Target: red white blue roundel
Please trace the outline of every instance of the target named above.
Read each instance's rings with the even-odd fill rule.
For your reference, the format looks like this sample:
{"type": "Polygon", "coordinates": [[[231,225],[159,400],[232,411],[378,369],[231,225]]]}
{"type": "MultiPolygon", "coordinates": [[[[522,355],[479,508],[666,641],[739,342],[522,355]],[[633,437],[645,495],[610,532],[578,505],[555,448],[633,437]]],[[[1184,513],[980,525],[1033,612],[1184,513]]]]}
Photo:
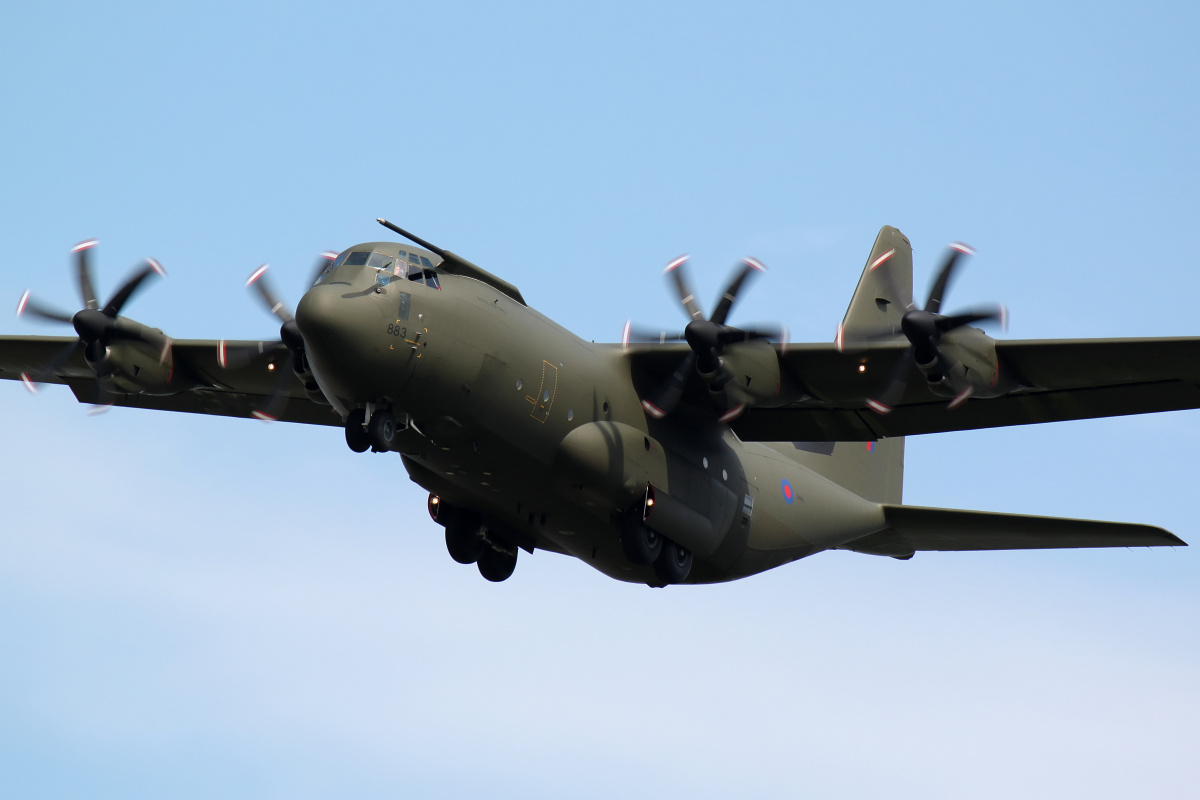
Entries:
{"type": "Polygon", "coordinates": [[[781,491],[784,499],[787,504],[791,505],[794,500],[794,492],[789,482],[786,478],[781,480],[781,491]]]}

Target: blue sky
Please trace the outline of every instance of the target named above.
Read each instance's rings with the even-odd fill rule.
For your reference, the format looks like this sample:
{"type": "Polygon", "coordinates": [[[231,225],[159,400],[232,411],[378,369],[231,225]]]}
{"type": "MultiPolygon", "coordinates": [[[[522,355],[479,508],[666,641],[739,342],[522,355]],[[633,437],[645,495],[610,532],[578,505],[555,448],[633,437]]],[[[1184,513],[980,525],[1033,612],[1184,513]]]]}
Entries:
{"type": "MultiPolygon", "coordinates": [[[[963,239],[980,251],[951,291],[948,307],[1002,300],[1013,312],[1009,338],[1196,335],[1195,222],[1198,12],[1182,3],[942,5],[612,4],[586,11],[567,4],[25,4],[9,10],[0,33],[1,298],[35,294],[74,308],[68,248],[96,236],[99,291],[107,295],[140,257],[156,256],[171,274],[130,303],[128,314],[178,337],[271,338],[276,327],[241,286],[263,260],[294,303],[315,252],[387,237],[373,220],[382,215],[514,282],[533,305],[587,339],[616,340],[625,319],[676,326],[681,319],[658,272],[678,252],[693,253],[696,284],[713,297],[735,259],[752,254],[770,266],[733,318],[786,321],[798,341],[831,340],[879,225],[898,225],[913,241],[920,295],[946,241],[963,239]]],[[[451,560],[397,458],[350,453],[337,430],[115,410],[93,418],[64,389],[33,395],[0,385],[3,528],[0,544],[0,793],[23,797],[630,796],[764,794],[821,797],[1191,796],[1197,781],[1200,568],[1191,550],[917,555],[912,561],[828,553],[733,585],[655,590],[613,582],[573,560],[543,553],[522,559],[513,580],[495,587],[451,560]]],[[[1192,499],[1200,415],[1184,413],[910,439],[906,503],[1148,522],[1200,542],[1192,499]]],[[[58,333],[11,317],[0,333],[58,333]]]]}

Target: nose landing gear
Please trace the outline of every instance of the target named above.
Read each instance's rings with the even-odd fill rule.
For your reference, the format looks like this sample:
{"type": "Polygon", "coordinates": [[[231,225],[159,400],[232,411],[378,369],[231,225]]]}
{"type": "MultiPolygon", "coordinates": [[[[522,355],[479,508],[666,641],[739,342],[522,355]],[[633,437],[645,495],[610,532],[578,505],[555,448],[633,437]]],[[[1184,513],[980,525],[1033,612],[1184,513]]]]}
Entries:
{"type": "Polygon", "coordinates": [[[371,445],[370,439],[366,431],[366,420],[365,411],[360,408],[350,412],[345,424],[345,435],[347,444],[353,452],[360,453],[367,451],[371,445]]]}
{"type": "Polygon", "coordinates": [[[398,436],[401,429],[391,411],[386,409],[374,409],[368,422],[366,409],[359,408],[351,411],[345,422],[345,435],[347,444],[352,451],[360,453],[369,449],[375,452],[387,452],[395,449],[398,442],[398,436]]]}

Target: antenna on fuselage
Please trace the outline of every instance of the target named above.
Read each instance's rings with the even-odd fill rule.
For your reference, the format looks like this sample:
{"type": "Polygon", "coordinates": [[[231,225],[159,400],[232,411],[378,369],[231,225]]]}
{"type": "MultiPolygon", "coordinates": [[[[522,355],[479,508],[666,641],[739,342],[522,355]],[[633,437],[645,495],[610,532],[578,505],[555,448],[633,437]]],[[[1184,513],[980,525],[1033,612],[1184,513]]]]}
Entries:
{"type": "Polygon", "coordinates": [[[378,223],[418,245],[431,251],[442,259],[441,269],[450,274],[464,275],[490,285],[523,305],[525,302],[520,292],[515,286],[452,252],[437,247],[383,218],[377,218],[378,223]]]}
{"type": "Polygon", "coordinates": [[[377,218],[377,222],[396,233],[408,239],[414,243],[433,252],[443,259],[447,256],[447,252],[440,248],[403,229],[387,220],[382,218],[377,218]]]}

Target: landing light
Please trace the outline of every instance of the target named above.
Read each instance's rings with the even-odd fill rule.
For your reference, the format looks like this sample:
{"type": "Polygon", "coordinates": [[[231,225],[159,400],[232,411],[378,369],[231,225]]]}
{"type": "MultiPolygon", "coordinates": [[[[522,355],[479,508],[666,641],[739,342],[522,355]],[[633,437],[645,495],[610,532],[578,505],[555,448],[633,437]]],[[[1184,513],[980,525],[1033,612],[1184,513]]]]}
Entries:
{"type": "Polygon", "coordinates": [[[865,372],[866,368],[865,364],[860,364],[857,370],[861,373],[865,372]]]}
{"type": "Polygon", "coordinates": [[[267,365],[267,370],[271,371],[275,370],[276,366],[275,364],[271,363],[267,365]]]}

